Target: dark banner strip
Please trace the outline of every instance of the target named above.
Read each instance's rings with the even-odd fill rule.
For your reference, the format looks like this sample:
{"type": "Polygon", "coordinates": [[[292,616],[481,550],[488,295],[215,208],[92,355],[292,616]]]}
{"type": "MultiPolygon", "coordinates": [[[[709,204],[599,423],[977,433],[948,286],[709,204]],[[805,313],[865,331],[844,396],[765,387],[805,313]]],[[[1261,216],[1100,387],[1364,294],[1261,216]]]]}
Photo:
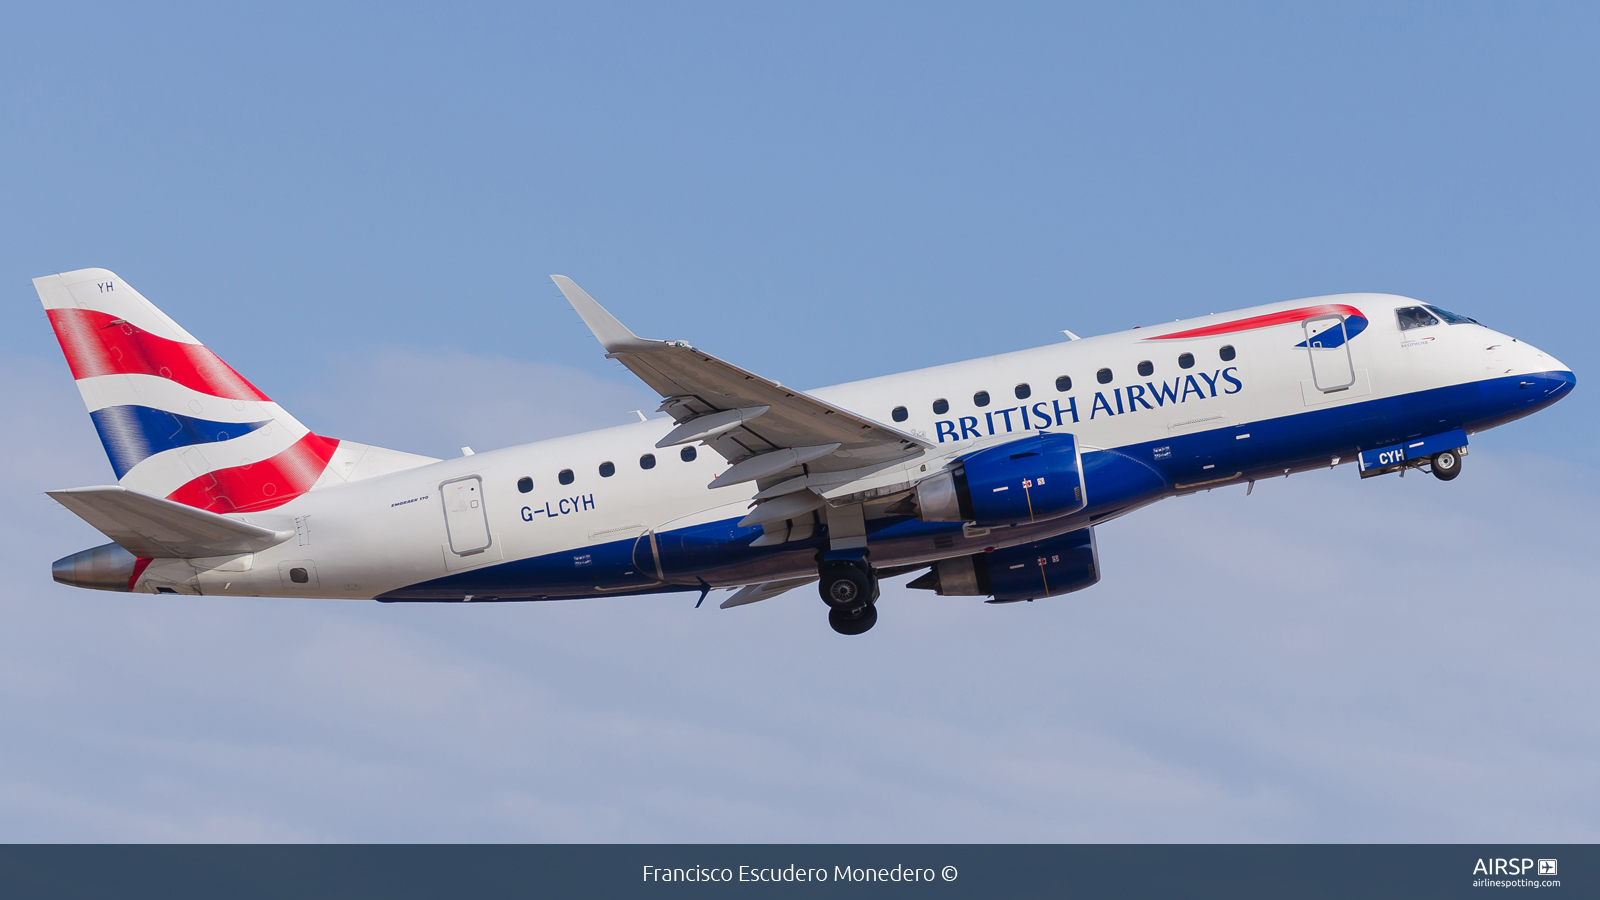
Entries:
{"type": "Polygon", "coordinates": [[[733,845],[163,846],[0,846],[0,898],[28,898],[229,898],[408,898],[597,897],[864,897],[993,898],[997,897],[1146,898],[1421,898],[1600,895],[1600,847],[1553,845],[733,845]]]}

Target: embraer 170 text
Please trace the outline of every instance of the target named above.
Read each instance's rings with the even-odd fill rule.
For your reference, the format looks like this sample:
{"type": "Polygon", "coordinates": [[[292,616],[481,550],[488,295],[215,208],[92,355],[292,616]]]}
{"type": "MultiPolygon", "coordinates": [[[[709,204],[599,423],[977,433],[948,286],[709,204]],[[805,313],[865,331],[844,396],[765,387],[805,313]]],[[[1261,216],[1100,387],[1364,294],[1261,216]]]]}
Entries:
{"type": "Polygon", "coordinates": [[[684,343],[639,338],[565,276],[553,279],[608,353],[660,394],[665,418],[445,460],[319,436],[310,431],[110,271],[89,268],[34,280],[119,483],[49,492],[112,541],[56,561],[53,578],[63,584],[126,592],[374,599],[393,602],[472,602],[579,598],[739,588],[722,607],[750,604],[817,581],[834,630],[856,635],[874,626],[880,578],[926,569],[909,586],[1005,604],[1090,588],[1100,577],[1094,526],[1167,497],[1348,463],[1364,478],[1416,468],[1448,482],[1459,475],[1469,435],[1547,407],[1574,388],[1574,373],[1536,348],[1439,307],[1388,294],[1347,294],[1280,303],[819,389],[796,391],[684,343]]]}

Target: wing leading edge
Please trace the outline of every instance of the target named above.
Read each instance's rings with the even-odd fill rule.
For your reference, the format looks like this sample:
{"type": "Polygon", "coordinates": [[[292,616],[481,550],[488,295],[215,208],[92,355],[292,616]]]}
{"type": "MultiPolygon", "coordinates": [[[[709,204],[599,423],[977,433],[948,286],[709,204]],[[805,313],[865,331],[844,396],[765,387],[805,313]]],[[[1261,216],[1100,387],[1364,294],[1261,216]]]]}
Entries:
{"type": "Polygon", "coordinates": [[[765,484],[801,473],[816,475],[892,465],[930,449],[926,443],[913,436],[767,379],[699,350],[682,341],[651,340],[638,337],[566,276],[552,275],[552,279],[605,349],[609,358],[618,360],[664,398],[660,408],[679,424],[657,446],[704,442],[734,465],[711,483],[711,488],[756,481],[765,484]]]}

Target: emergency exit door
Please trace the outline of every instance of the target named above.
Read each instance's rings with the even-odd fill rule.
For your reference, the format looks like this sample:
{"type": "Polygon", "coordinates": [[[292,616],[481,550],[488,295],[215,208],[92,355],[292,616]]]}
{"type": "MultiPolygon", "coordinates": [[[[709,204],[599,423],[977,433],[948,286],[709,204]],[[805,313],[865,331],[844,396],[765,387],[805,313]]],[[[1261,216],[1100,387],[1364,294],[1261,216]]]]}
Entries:
{"type": "Polygon", "coordinates": [[[480,552],[490,546],[491,540],[486,514],[481,479],[477,476],[469,476],[440,484],[440,488],[445,512],[445,517],[450,549],[458,555],[467,555],[480,552]]]}
{"type": "Polygon", "coordinates": [[[1355,376],[1344,318],[1340,316],[1325,316],[1307,320],[1303,324],[1306,337],[1305,345],[1308,349],[1313,383],[1319,391],[1329,392],[1347,389],[1355,383],[1355,376]]]}

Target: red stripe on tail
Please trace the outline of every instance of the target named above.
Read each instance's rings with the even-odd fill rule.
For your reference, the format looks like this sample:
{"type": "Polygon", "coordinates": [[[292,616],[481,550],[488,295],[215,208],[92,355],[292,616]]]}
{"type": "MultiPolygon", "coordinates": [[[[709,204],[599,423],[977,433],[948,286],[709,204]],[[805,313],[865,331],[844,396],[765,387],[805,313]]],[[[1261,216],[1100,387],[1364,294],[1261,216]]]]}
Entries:
{"type": "Polygon", "coordinates": [[[260,511],[280,506],[308,491],[321,475],[340,442],[309,433],[292,446],[268,459],[246,465],[220,469],[198,477],[169,494],[166,499],[218,513],[260,511]]]}
{"type": "Polygon", "coordinates": [[[233,400],[268,401],[267,397],[204,346],[175,341],[145,332],[133,325],[100,311],[57,307],[47,312],[75,379],[112,374],[139,374],[163,377],[205,394],[233,400]]]}
{"type": "Polygon", "coordinates": [[[136,558],[130,578],[129,578],[127,590],[132,593],[137,582],[142,574],[152,561],[152,558],[136,558]]]}

